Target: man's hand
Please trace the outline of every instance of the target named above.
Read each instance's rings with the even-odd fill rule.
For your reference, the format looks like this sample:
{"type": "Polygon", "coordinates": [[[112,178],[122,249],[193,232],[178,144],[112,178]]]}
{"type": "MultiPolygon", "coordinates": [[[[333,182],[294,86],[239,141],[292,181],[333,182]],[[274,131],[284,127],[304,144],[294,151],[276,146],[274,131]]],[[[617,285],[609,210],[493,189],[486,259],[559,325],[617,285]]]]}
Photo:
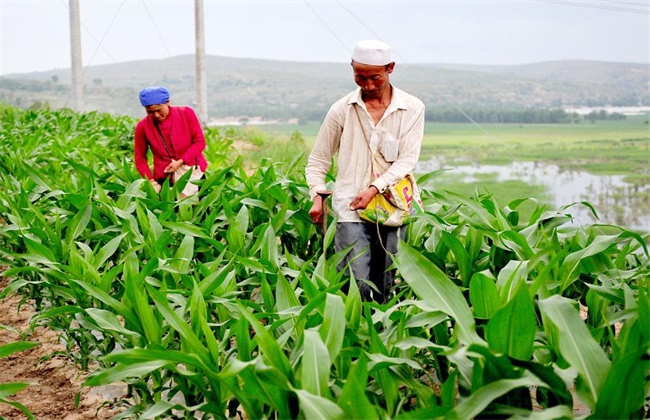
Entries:
{"type": "Polygon", "coordinates": [[[374,186],[371,186],[361,192],[351,201],[350,206],[350,210],[365,209],[373,198],[379,193],[378,189],[374,186]]]}
{"type": "Polygon", "coordinates": [[[323,202],[322,197],[317,195],[313,200],[313,204],[309,212],[310,217],[311,217],[313,222],[317,224],[321,222],[323,215],[323,202]]]}
{"type": "Polygon", "coordinates": [[[172,159],[170,164],[164,169],[164,173],[173,173],[182,166],[184,162],[182,158],[177,160],[172,159]]]}

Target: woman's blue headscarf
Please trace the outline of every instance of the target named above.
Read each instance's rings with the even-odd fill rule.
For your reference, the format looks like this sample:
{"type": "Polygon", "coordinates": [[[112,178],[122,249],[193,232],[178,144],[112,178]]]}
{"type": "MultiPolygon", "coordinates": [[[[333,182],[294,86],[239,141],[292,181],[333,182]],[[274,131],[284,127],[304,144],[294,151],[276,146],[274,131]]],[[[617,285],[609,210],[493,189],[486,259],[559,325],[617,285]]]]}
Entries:
{"type": "Polygon", "coordinates": [[[139,98],[141,103],[144,107],[151,105],[161,104],[165,104],[169,100],[170,96],[169,91],[165,87],[161,86],[154,86],[152,87],[147,87],[141,90],[139,94],[139,98]]]}

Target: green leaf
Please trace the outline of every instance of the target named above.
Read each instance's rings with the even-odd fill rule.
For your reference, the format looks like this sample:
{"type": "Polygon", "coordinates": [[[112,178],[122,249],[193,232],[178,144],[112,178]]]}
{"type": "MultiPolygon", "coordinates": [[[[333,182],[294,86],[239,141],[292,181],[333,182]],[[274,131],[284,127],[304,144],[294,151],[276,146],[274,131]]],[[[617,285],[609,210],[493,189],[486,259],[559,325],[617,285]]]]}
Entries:
{"type": "Polygon", "coordinates": [[[532,355],[534,342],[536,331],[536,319],[533,305],[526,286],[521,286],[519,291],[509,303],[497,312],[493,316],[488,323],[486,334],[490,348],[497,352],[502,353],[519,360],[528,360],[532,355]]]}
{"type": "Polygon", "coordinates": [[[353,419],[372,419],[377,418],[377,413],[366,394],[368,379],[367,362],[365,356],[362,354],[352,367],[344,385],[338,403],[341,408],[345,411],[346,418],[353,419]]]}
{"type": "Polygon", "coordinates": [[[650,369],[650,347],[646,343],[645,348],[626,355],[619,360],[613,363],[598,399],[592,418],[618,418],[622,419],[633,418],[639,410],[643,409],[645,396],[644,390],[648,387],[647,376],[650,369]]]}
{"type": "Polygon", "coordinates": [[[181,407],[164,400],[158,402],[139,415],[138,418],[144,420],[151,419],[155,419],[159,418],[174,408],[179,408],[181,407]]]}
{"type": "Polygon", "coordinates": [[[596,255],[605,251],[612,245],[616,243],[620,235],[600,235],[595,237],[593,241],[584,248],[580,250],[567,255],[561,267],[559,277],[562,281],[561,292],[567,289],[574,281],[578,279],[580,272],[579,267],[581,262],[589,257],[596,255]]]}
{"type": "MultiPolygon", "coordinates": [[[[22,238],[28,251],[31,255],[30,260],[48,265],[55,263],[58,263],[57,259],[49,248],[45,246],[39,242],[32,240],[25,236],[22,238]]],[[[26,260],[27,259],[28,255],[25,255],[26,260]]]]}
{"type": "Polygon", "coordinates": [[[278,245],[275,231],[270,223],[268,227],[264,232],[262,244],[263,244],[261,251],[261,257],[267,261],[271,262],[275,266],[279,266],[279,260],[278,245]]]}
{"type": "Polygon", "coordinates": [[[577,309],[572,306],[573,302],[557,294],[539,302],[545,316],[556,326],[559,339],[559,351],[565,359],[577,370],[579,377],[587,388],[586,392],[582,392],[578,389],[585,402],[593,409],[604,384],[606,376],[610,369],[610,362],[600,346],[591,335],[587,327],[582,320],[577,309]]]}
{"type": "Polygon", "coordinates": [[[460,240],[451,234],[445,231],[442,231],[441,239],[453,252],[457,262],[461,280],[464,287],[467,287],[473,274],[473,266],[471,258],[460,240]]]}
{"type": "Polygon", "coordinates": [[[113,332],[137,339],[141,336],[136,332],[129,330],[122,326],[116,315],[109,311],[96,308],[87,308],[86,311],[102,330],[113,332]]]}
{"type": "Polygon", "coordinates": [[[166,362],[171,365],[178,365],[180,364],[197,369],[202,369],[206,376],[214,379],[218,378],[219,372],[209,366],[204,364],[202,360],[196,355],[187,352],[175,351],[167,349],[165,350],[157,350],[138,348],[134,348],[112,353],[104,357],[104,360],[111,363],[126,365],[138,364],[144,362],[166,362]]]}
{"type": "Polygon", "coordinates": [[[315,331],[307,330],[304,333],[304,344],[301,370],[302,388],[312,394],[330,398],[328,383],[331,361],[328,351],[319,334],[315,331]]]}
{"type": "Polygon", "coordinates": [[[542,382],[531,376],[528,376],[516,379],[503,379],[492,382],[474,391],[466,398],[460,400],[457,406],[444,418],[455,419],[471,419],[477,416],[491,404],[494,400],[517,388],[536,386],[545,386],[542,382]]]}
{"type": "Polygon", "coordinates": [[[500,301],[494,277],[488,270],[473,274],[469,287],[470,298],[475,318],[490,319],[500,308],[500,301]]]}
{"type": "Polygon", "coordinates": [[[317,419],[326,420],[343,419],[345,418],[343,410],[337,405],[328,399],[315,395],[303,390],[295,390],[296,393],[299,399],[301,411],[305,419],[317,419]]]}
{"type": "Polygon", "coordinates": [[[207,239],[210,237],[198,226],[188,222],[182,222],[160,221],[161,225],[173,231],[175,231],[183,235],[185,235],[207,239]]]}
{"type": "Polygon", "coordinates": [[[139,378],[149,374],[152,372],[161,368],[168,364],[167,360],[154,360],[145,362],[125,365],[121,365],[91,374],[84,383],[84,385],[92,387],[122,381],[129,378],[139,378]]]}
{"type": "Polygon", "coordinates": [[[241,315],[248,321],[255,331],[258,345],[268,363],[277,369],[277,371],[283,375],[282,380],[289,382],[289,379],[292,375],[292,370],[289,361],[283,351],[278,342],[264,327],[240,302],[237,302],[237,306],[241,315]]]}
{"type": "MultiPolygon", "coordinates": [[[[136,327],[142,327],[136,313],[131,311],[125,304],[117,300],[96,286],[77,280],[73,280],[74,283],[80,286],[91,296],[110,308],[119,315],[123,317],[127,323],[136,327]]],[[[142,330],[143,334],[144,330],[142,330]]]]}
{"type": "Polygon", "coordinates": [[[76,214],[71,221],[68,230],[68,234],[66,238],[68,243],[72,243],[85,229],[90,221],[93,205],[92,207],[92,203],[88,203],[85,207],[84,211],[76,214]]]}
{"type": "Polygon", "coordinates": [[[459,341],[465,344],[479,343],[483,341],[476,333],[472,312],[460,290],[438,267],[405,242],[400,241],[398,245],[398,254],[393,259],[401,275],[412,288],[418,297],[430,304],[437,310],[444,312],[456,321],[456,329],[459,341]]]}
{"type": "Polygon", "coordinates": [[[130,301],[131,306],[135,309],[138,321],[137,325],[141,326],[145,336],[149,343],[161,345],[162,337],[162,327],[154,315],[144,285],[144,280],[138,271],[139,269],[139,261],[134,251],[127,254],[124,263],[124,278],[126,294],[130,301]]]}
{"type": "Polygon", "coordinates": [[[41,343],[39,342],[18,341],[0,346],[0,358],[5,357],[15,352],[27,350],[37,346],[41,343]]]}
{"type": "Polygon", "coordinates": [[[522,261],[512,260],[507,263],[506,266],[501,269],[498,275],[497,282],[497,289],[499,290],[501,302],[504,304],[510,301],[521,286],[526,282],[528,274],[528,261],[522,261]]]}
{"type": "Polygon", "coordinates": [[[332,362],[336,359],[342,346],[345,333],[345,306],[343,300],[340,296],[327,293],[326,298],[325,310],[323,316],[323,320],[319,328],[320,335],[328,350],[332,362]]]}
{"type": "Polygon", "coordinates": [[[101,248],[97,253],[93,259],[92,266],[97,270],[115,253],[119,246],[122,240],[128,233],[126,232],[114,238],[101,248]]]}
{"type": "Polygon", "coordinates": [[[23,412],[28,419],[31,420],[35,419],[34,415],[22,404],[16,401],[11,401],[4,398],[0,398],[0,403],[2,403],[10,405],[18,409],[23,412]]]}
{"type": "Polygon", "coordinates": [[[504,244],[505,245],[516,253],[520,260],[528,260],[532,258],[535,254],[523,235],[517,232],[512,230],[508,230],[501,233],[501,239],[504,244]]]}
{"type": "Polygon", "coordinates": [[[166,296],[159,291],[151,287],[147,287],[149,294],[154,302],[156,307],[172,328],[178,332],[187,348],[190,352],[201,359],[206,365],[210,363],[210,359],[209,352],[185,320],[178,315],[171,307],[166,296]]]}
{"type": "Polygon", "coordinates": [[[18,392],[31,385],[28,383],[13,382],[9,383],[0,384],[0,398],[5,398],[18,393],[18,392]]]}

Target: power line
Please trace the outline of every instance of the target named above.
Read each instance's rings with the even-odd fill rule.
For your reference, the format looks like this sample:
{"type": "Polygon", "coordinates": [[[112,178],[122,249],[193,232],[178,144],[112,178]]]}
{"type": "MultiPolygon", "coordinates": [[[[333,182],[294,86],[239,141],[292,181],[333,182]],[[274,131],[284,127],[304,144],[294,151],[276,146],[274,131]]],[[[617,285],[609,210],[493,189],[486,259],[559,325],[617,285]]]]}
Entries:
{"type": "MultiPolygon", "coordinates": [[[[86,25],[85,26],[83,22],[81,22],[81,26],[84,30],[101,48],[109,57],[114,63],[117,63],[117,61],[110,53],[102,44],[97,37],[94,36],[94,35],[86,25]]],[[[61,3],[67,8],[69,8],[69,5],[64,0],[60,0],[61,3]]]]}
{"type": "Polygon", "coordinates": [[[551,0],[536,0],[536,1],[555,4],[571,6],[590,8],[612,11],[640,14],[650,15],[650,8],[646,8],[646,10],[637,9],[633,8],[623,7],[610,6],[601,4],[593,3],[589,3],[581,1],[573,1],[551,0]]]}
{"type": "MultiPolygon", "coordinates": [[[[498,138],[486,130],[482,125],[477,122],[472,118],[466,112],[461,109],[459,105],[447,97],[433,85],[433,89],[459,112],[469,121],[474,125],[482,132],[486,135],[498,141],[498,138]]],[[[380,40],[383,38],[378,35],[361,19],[356,15],[348,8],[343,5],[340,0],[337,0],[337,3],[342,7],[356,20],[370,32],[376,39],[380,40]]],[[[406,64],[408,64],[407,60],[400,56],[398,52],[394,51],[394,54],[399,58],[406,64]]],[[[506,150],[511,156],[515,157],[510,151],[506,150]]],[[[501,145],[505,147],[504,143],[500,143],[501,145]]]]}
{"type": "Polygon", "coordinates": [[[325,27],[337,40],[344,48],[349,54],[351,51],[350,49],[338,36],[321,17],[311,5],[305,0],[303,0],[303,2],[314,14],[325,27]]]}
{"type": "Polygon", "coordinates": [[[625,4],[630,5],[643,7],[650,8],[650,4],[647,2],[638,2],[626,1],[612,0],[608,0],[609,2],[617,4],[625,4]]]}
{"type": "Polygon", "coordinates": [[[99,49],[100,48],[102,47],[104,39],[105,39],[116,19],[126,0],[122,0],[122,2],[113,17],[113,18],[109,24],[100,41],[99,40],[99,44],[91,56],[90,60],[88,62],[84,70],[84,74],[88,66],[90,66],[93,60],[99,49]]]}
{"type": "Polygon", "coordinates": [[[381,40],[381,37],[378,35],[359,18],[348,8],[339,0],[337,0],[337,3],[344,9],[356,20],[373,35],[376,39],[381,40]]]}
{"type": "Polygon", "coordinates": [[[171,57],[171,53],[169,49],[166,44],[161,32],[158,27],[152,14],[151,13],[144,0],[142,0],[142,3],[160,39],[166,51],[167,51],[168,57],[171,57]]]}

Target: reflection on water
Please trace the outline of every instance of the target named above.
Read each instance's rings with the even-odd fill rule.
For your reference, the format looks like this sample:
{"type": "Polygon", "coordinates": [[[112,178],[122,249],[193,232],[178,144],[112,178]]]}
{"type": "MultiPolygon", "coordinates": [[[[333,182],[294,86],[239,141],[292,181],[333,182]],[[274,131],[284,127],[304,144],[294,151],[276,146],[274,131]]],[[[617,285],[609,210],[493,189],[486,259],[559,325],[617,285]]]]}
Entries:
{"type": "Polygon", "coordinates": [[[650,231],[650,186],[637,186],[623,181],[623,176],[617,175],[598,176],[582,171],[564,169],[555,165],[538,162],[515,162],[505,166],[489,165],[455,166],[442,163],[440,160],[433,159],[428,161],[419,162],[415,172],[422,173],[429,172],[445,168],[452,174],[463,175],[463,183],[477,182],[476,174],[496,174],[498,182],[512,180],[519,180],[524,182],[543,186],[549,195],[554,197],[555,202],[550,204],[559,210],[564,206],[574,202],[587,201],[596,209],[600,220],[595,219],[588,208],[582,205],[574,205],[563,212],[573,214],[576,222],[581,224],[602,223],[614,224],[631,229],[638,229],[650,231]]]}

